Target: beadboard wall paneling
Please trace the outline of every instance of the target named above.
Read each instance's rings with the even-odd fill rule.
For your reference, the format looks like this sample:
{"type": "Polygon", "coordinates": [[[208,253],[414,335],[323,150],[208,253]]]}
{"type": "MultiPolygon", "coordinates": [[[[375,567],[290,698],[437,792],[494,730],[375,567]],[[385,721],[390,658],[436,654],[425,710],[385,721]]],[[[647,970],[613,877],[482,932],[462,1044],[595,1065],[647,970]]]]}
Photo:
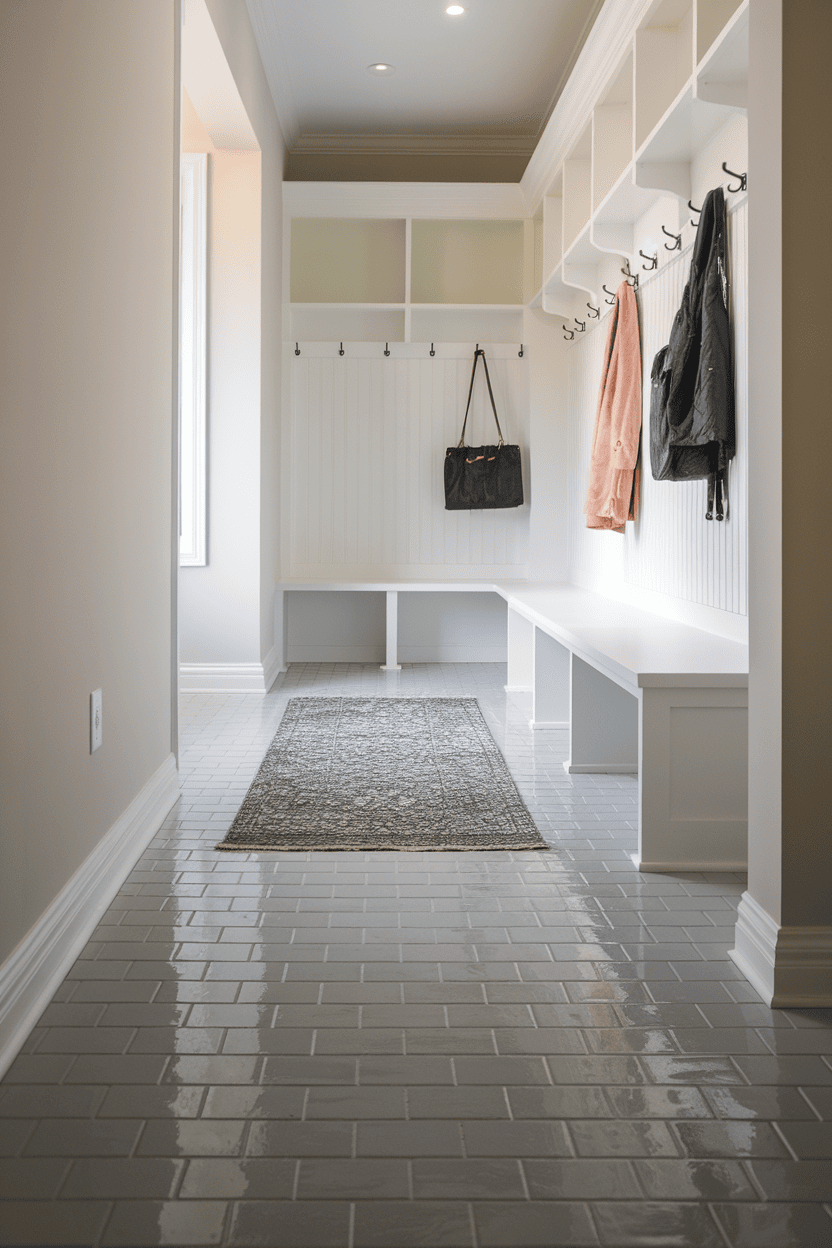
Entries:
{"type": "MultiPolygon", "coordinates": [[[[480,512],[444,511],[443,460],[445,448],[458,442],[467,397],[474,343],[449,359],[448,347],[431,359],[426,344],[420,357],[383,354],[384,344],[361,344],[361,354],[338,356],[339,344],[316,344],[314,353],[304,348],[298,357],[290,347],[291,389],[289,448],[291,485],[284,503],[290,546],[290,567],[284,576],[321,578],[404,577],[447,579],[526,576],[529,508],[480,512]]],[[[515,347],[488,348],[488,364],[504,438],[524,447],[524,481],[528,481],[528,441],[527,354],[521,361],[515,347]]],[[[497,441],[481,365],[465,440],[470,444],[497,441]]]]}
{"type": "Polygon", "coordinates": [[[644,591],[735,616],[747,617],[747,203],[745,199],[729,215],[730,281],[737,419],[737,453],[728,470],[729,507],[725,522],[705,521],[707,481],[657,482],[652,479],[649,460],[650,374],[655,353],[665,344],[689,273],[691,247],[665,264],[655,276],[642,282],[639,294],[643,361],[643,431],[640,517],[635,525],[627,523],[625,535],[586,530],[583,512],[591,446],[608,318],[573,343],[569,351],[569,457],[572,468],[568,492],[570,580],[608,593],[644,591]]]}

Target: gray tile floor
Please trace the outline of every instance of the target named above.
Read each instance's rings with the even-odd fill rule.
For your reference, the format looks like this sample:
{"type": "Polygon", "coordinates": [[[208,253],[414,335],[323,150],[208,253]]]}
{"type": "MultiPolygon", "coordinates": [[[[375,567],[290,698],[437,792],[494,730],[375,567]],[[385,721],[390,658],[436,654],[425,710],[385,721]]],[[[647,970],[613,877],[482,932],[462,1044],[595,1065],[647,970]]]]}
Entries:
{"type": "Polygon", "coordinates": [[[741,875],[638,875],[627,854],[635,846],[636,784],[634,777],[566,777],[564,733],[530,734],[527,705],[505,696],[500,665],[421,665],[388,675],[371,666],[299,664],[267,698],[203,694],[183,699],[182,798],[140,861],[0,1086],[0,1243],[11,1244],[284,1246],[288,1248],[578,1248],[583,1245],[719,1248],[824,1248],[832,1243],[832,1012],[770,1011],[728,960],[741,875]],[[256,770],[290,695],[477,696],[551,853],[219,854],[214,850],[256,770]]]}

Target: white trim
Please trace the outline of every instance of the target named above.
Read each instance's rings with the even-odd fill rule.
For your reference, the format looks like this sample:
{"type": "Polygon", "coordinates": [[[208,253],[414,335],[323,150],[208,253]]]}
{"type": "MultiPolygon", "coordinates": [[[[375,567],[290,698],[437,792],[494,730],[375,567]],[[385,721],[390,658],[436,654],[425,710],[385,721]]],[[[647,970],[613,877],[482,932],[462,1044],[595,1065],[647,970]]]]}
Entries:
{"type": "Polygon", "coordinates": [[[748,865],[744,862],[708,861],[703,860],[691,861],[649,861],[641,859],[637,851],[628,854],[634,865],[638,871],[647,873],[654,872],[668,874],[694,872],[736,872],[745,873],[748,865]]]}
{"type": "Polygon", "coordinates": [[[181,213],[180,224],[180,324],[179,347],[180,382],[180,477],[179,566],[203,566],[207,564],[206,372],[207,350],[207,179],[208,155],[203,153],[182,153],[180,160],[181,213]]]}
{"type": "Polygon", "coordinates": [[[510,694],[514,693],[529,694],[534,694],[534,689],[532,685],[504,685],[504,691],[510,694]]]}
{"type": "Polygon", "coordinates": [[[180,793],[175,759],[171,753],[104,836],[0,968],[0,1078],[4,1075],[29,1033],[80,952],[134,864],[158,830],[180,793]]]}
{"type": "Polygon", "coordinates": [[[534,731],[549,730],[568,730],[570,727],[570,721],[539,721],[532,719],[529,722],[529,728],[534,731]]]}
{"type": "Polygon", "coordinates": [[[533,217],[572,145],[583,130],[602,90],[611,79],[632,45],[635,30],[653,0],[607,0],[597,17],[520,182],[528,208],[528,215],[533,217]]]}
{"type": "Polygon", "coordinates": [[[365,644],[305,645],[301,643],[289,645],[287,662],[379,663],[396,670],[404,663],[506,663],[506,652],[504,646],[439,644],[435,645],[397,645],[397,664],[387,664],[385,646],[382,642],[365,644]]]}
{"type": "Polygon", "coordinates": [[[832,1006],[832,926],[781,927],[749,893],[745,891],[739,903],[734,949],[729,951],[729,955],[765,1002],[773,1008],[819,1008],[832,1006]]]}
{"type": "Polygon", "coordinates": [[[264,692],[268,692],[280,675],[287,670],[281,663],[281,656],[279,647],[276,642],[270,650],[263,661],[263,678],[264,692]]]}
{"type": "Polygon", "coordinates": [[[274,682],[281,670],[277,651],[274,646],[263,662],[214,664],[180,663],[180,688],[182,693],[240,693],[264,695],[274,682]]]}
{"type": "Polygon", "coordinates": [[[519,183],[429,183],[399,182],[395,183],[290,181],[282,185],[285,218],[310,216],[321,218],[331,217],[410,218],[436,217],[448,219],[526,219],[527,213],[519,183]]]}
{"type": "Polygon", "coordinates": [[[291,86],[290,66],[281,37],[276,14],[270,8],[245,0],[258,48],[265,50],[261,60],[286,148],[290,151],[300,131],[300,121],[291,86]]]}

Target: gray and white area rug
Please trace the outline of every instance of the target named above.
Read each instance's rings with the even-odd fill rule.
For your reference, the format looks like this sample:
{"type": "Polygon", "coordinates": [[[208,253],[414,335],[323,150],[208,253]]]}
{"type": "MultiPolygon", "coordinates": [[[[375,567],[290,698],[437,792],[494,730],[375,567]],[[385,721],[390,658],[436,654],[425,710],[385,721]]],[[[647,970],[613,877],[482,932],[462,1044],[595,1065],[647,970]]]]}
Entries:
{"type": "Polygon", "coordinates": [[[294,850],[298,851],[389,850],[545,850],[549,847],[536,828],[474,698],[293,698],[289,701],[277,733],[219,850],[294,850]]]}

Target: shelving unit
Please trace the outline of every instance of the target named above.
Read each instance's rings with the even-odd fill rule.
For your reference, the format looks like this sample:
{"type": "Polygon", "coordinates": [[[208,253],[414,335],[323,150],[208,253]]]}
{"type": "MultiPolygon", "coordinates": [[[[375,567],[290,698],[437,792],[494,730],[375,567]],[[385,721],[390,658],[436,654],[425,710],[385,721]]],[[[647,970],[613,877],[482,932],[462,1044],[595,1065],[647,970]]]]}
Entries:
{"type": "Polygon", "coordinates": [[[659,267],[668,259],[661,227],[679,234],[689,229],[688,199],[698,200],[714,183],[715,170],[722,168],[715,149],[724,144],[722,158],[740,162],[735,167],[747,169],[747,134],[743,117],[747,101],[749,0],[656,0],[613,73],[601,89],[582,129],[552,173],[535,223],[542,236],[540,283],[528,305],[565,317],[583,314],[586,298],[605,309],[601,286],[617,287],[625,260],[633,272],[641,272],[639,251],[659,256],[659,267]]]}
{"type": "Polygon", "coordinates": [[[522,339],[522,318],[526,294],[524,276],[534,270],[534,229],[521,219],[351,219],[295,217],[290,224],[290,263],[291,337],[297,341],[463,341],[504,342],[522,339]]]}
{"type": "Polygon", "coordinates": [[[522,203],[504,188],[445,194],[437,191],[386,201],[377,187],[365,193],[357,186],[330,191],[322,215],[287,213],[291,282],[287,338],[310,341],[521,342],[524,310],[535,308],[563,317],[583,316],[587,301],[607,312],[601,286],[618,287],[625,262],[642,274],[640,250],[667,263],[662,227],[690,239],[688,200],[697,201],[721,176],[721,159],[745,170],[749,0],[656,0],[587,110],[585,120],[552,169],[533,222],[522,203]]]}

